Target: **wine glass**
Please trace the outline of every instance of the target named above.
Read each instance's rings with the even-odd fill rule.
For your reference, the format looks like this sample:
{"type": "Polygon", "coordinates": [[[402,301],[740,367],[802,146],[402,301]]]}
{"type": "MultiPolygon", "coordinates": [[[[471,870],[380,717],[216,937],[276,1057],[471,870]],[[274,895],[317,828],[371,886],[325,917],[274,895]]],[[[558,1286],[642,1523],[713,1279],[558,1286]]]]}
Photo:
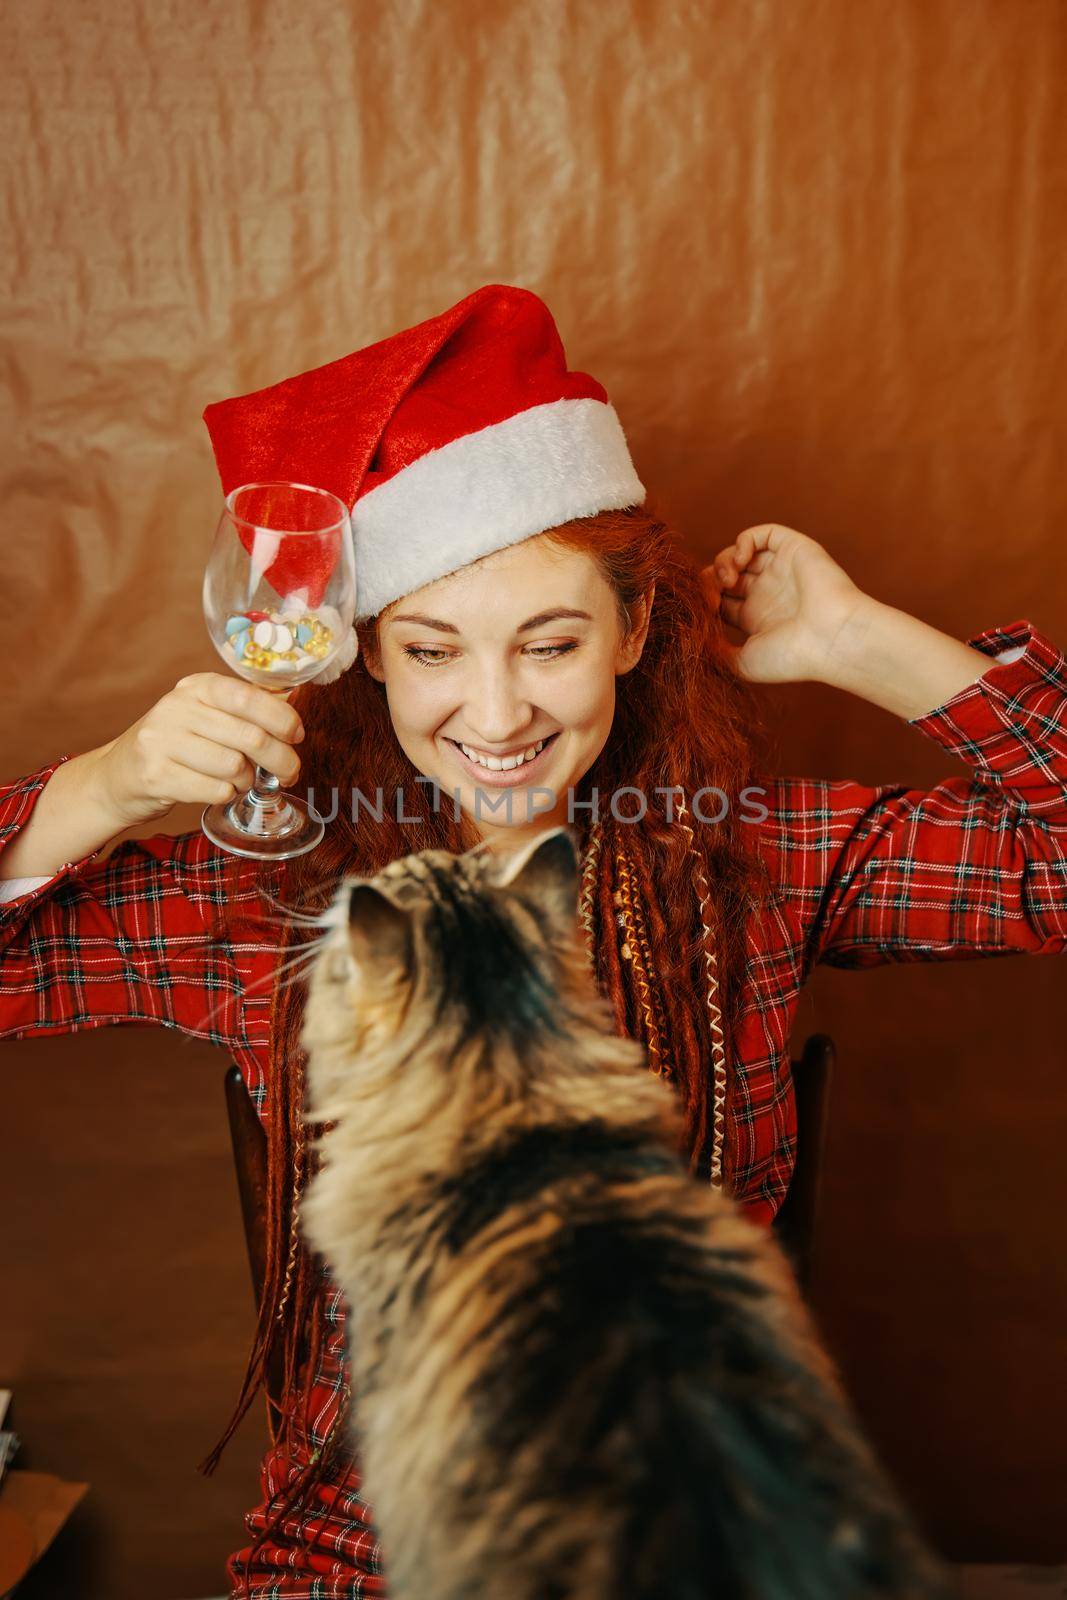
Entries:
{"type": "MultiPolygon", "coordinates": [[[[245,484],[227,494],[204,575],[203,609],[211,639],[228,667],[245,679],[282,696],[322,673],[348,643],[356,600],[352,531],[347,506],[330,492],[308,485],[284,481],[245,484]]],[[[257,765],[254,784],[247,794],[205,807],[200,823],[205,834],[219,847],[236,855],[261,859],[287,859],[312,849],[324,837],[324,823],[310,814],[306,803],[282,790],[278,777],[257,765]]]]}

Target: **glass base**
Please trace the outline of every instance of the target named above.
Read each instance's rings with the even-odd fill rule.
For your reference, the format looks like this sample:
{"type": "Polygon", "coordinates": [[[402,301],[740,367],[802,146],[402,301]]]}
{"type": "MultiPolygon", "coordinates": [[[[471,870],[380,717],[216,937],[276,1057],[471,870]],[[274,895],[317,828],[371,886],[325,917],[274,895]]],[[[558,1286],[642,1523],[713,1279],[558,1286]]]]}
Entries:
{"type": "Polygon", "coordinates": [[[201,826],[206,836],[222,849],[236,855],[256,859],[289,859],[313,849],[323,838],[326,825],[310,815],[307,804],[279,790],[265,800],[259,798],[254,790],[230,801],[207,806],[202,813],[201,826]]]}

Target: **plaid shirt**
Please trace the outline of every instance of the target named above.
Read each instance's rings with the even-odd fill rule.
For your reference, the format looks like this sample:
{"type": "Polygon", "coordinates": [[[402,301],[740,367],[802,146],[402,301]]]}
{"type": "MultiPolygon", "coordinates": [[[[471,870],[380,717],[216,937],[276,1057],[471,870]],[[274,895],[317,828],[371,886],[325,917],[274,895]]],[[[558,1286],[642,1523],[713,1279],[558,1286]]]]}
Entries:
{"type": "MultiPolygon", "coordinates": [[[[966,642],[995,659],[981,677],[910,723],[971,769],[928,790],[786,776],[763,778],[768,817],[757,831],[777,892],[750,932],[746,991],[731,1048],[726,1184],[755,1219],[768,1224],[784,1196],[793,1166],[796,1126],[788,1047],[798,996],[815,963],[857,968],[882,963],[1063,952],[1067,947],[1067,658],[1028,621],[1022,620],[977,634],[966,642]]],[[[220,1045],[238,1062],[258,1112],[263,1115],[270,987],[278,952],[266,938],[207,943],[209,907],[237,898],[254,902],[256,864],[220,852],[199,832],[124,841],[102,862],[95,851],[44,879],[12,883],[0,908],[0,1038],[15,1039],[120,1023],[164,1026],[220,1045]]],[[[251,1573],[255,1599],[321,1600],[386,1594],[383,1561],[355,1466],[260,1550],[251,1573]]],[[[322,1443],[343,1392],[346,1306],[336,1290],[327,1307],[328,1333],[316,1381],[311,1446],[322,1443]]],[[[66,755],[0,790],[0,851],[28,820],[41,789],[66,755]]],[[[260,1504],[245,1517],[249,1532],[260,1532],[295,1466],[277,1446],[262,1461],[260,1504]]],[[[227,1564],[236,1595],[248,1566],[248,1546],[227,1564]]]]}

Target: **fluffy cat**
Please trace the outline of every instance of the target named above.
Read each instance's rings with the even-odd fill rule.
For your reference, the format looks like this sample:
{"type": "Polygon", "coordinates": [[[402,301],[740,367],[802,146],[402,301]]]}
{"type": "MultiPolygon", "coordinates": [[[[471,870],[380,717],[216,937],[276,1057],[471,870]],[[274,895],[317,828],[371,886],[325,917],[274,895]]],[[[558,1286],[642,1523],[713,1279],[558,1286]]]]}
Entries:
{"type": "Polygon", "coordinates": [[[395,862],[375,879],[345,879],[328,911],[311,975],[302,1039],[308,1058],[306,1122],[326,1129],[312,1144],[319,1165],[301,1207],[301,1227],[347,1297],[357,1453],[393,1600],[864,1600],[864,1596],[939,1597],[953,1593],[864,1439],[779,1244],[727,1197],[690,1177],[680,1153],[681,1117],[672,1088],[646,1070],[643,1047],[614,1033],[609,1004],[597,993],[577,928],[578,860],[570,832],[555,828],[502,860],[481,848],[459,857],[432,850],[395,862]]]}

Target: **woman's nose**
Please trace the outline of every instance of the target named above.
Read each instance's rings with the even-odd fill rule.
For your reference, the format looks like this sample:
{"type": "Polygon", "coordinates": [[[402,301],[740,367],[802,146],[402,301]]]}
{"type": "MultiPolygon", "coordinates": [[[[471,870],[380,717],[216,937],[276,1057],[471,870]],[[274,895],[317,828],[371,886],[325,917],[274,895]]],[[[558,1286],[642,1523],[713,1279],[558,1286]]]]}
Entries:
{"type": "Polygon", "coordinates": [[[509,672],[497,669],[484,672],[472,687],[465,710],[465,717],[473,735],[488,745],[504,745],[518,737],[530,723],[532,709],[520,686],[509,672]]]}

